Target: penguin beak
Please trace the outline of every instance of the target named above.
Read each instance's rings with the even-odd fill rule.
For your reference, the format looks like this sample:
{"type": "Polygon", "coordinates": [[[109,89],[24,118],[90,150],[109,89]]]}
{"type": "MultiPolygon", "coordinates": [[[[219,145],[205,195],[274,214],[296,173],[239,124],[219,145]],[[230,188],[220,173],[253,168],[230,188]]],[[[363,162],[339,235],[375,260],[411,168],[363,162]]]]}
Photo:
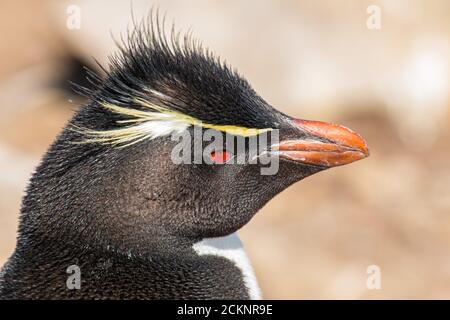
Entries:
{"type": "Polygon", "coordinates": [[[280,157],[297,162],[302,163],[326,167],[333,167],[348,164],[352,162],[366,158],[370,154],[366,143],[360,135],[350,129],[343,126],[317,121],[311,121],[298,119],[294,119],[292,124],[306,134],[300,139],[289,139],[272,146],[272,152],[275,151],[280,157]]]}

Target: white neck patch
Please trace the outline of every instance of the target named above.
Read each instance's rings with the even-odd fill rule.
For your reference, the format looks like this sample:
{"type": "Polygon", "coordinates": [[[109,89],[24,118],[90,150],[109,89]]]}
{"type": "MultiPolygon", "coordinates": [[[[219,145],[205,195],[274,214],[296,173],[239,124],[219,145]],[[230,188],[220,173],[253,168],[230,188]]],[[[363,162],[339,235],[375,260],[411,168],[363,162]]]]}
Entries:
{"type": "Polygon", "coordinates": [[[258,300],[262,298],[261,290],[260,289],[251,264],[241,242],[236,233],[224,237],[214,238],[207,238],[194,244],[193,248],[198,255],[213,255],[223,257],[234,263],[241,271],[243,276],[243,280],[251,300],[258,300]]]}

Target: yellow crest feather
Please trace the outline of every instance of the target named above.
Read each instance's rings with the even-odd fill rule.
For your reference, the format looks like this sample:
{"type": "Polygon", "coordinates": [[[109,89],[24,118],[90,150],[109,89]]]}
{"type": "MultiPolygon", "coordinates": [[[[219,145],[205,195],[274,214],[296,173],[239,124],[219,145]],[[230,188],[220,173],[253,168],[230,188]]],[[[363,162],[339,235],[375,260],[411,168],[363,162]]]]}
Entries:
{"type": "Polygon", "coordinates": [[[84,135],[86,139],[78,143],[100,143],[116,145],[124,147],[134,144],[146,139],[152,139],[161,136],[165,136],[175,132],[180,132],[194,125],[209,129],[213,129],[230,134],[247,137],[259,135],[261,133],[273,130],[272,128],[259,129],[232,125],[221,125],[206,123],[195,118],[177,111],[151,103],[142,99],[136,98],[135,102],[143,107],[148,108],[149,112],[132,108],[123,107],[105,102],[99,102],[103,107],[112,112],[130,118],[116,121],[119,124],[130,124],[126,127],[108,130],[94,130],[86,128],[81,128],[73,126],[72,130],[84,135]]]}

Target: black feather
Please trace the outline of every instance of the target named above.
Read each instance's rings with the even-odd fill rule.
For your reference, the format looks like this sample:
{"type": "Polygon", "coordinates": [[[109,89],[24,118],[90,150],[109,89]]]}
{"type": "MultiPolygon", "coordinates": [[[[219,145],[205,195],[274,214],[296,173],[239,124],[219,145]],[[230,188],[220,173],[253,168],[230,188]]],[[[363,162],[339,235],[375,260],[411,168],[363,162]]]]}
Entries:
{"type": "Polygon", "coordinates": [[[89,96],[98,107],[100,102],[106,102],[126,107],[138,107],[134,99],[138,98],[157,104],[162,104],[203,121],[214,124],[233,125],[255,128],[276,128],[280,114],[257,95],[246,80],[197,41],[190,32],[183,34],[175,30],[174,26],[167,32],[165,20],[160,20],[159,15],[151,14],[149,18],[138,24],[134,22],[133,28],[128,31],[126,39],[116,40],[118,52],[110,57],[108,68],[100,67],[106,73],[103,79],[92,71],[88,73],[90,82],[96,89],[88,90],[78,87],[77,91],[89,96]],[[162,99],[160,95],[155,95],[154,91],[161,93],[169,99],[162,99]]]}
{"type": "Polygon", "coordinates": [[[111,57],[103,78],[90,71],[88,76],[95,89],[76,89],[89,97],[89,103],[78,111],[47,152],[31,180],[22,203],[17,245],[14,253],[0,273],[0,299],[64,298],[107,299],[120,298],[141,299],[164,298],[180,299],[249,298],[241,271],[227,259],[213,256],[198,256],[191,246],[201,239],[227,235],[244,226],[266,202],[291,184],[322,169],[318,167],[297,165],[291,162],[284,163],[276,175],[260,175],[259,165],[178,165],[169,159],[175,144],[169,137],[150,140],[121,149],[99,144],[73,144],[83,138],[70,128],[76,126],[101,130],[118,127],[118,116],[101,106],[102,101],[126,107],[141,108],[134,103],[136,98],[163,104],[208,123],[238,125],[253,128],[276,128],[287,119],[260,98],[243,78],[207,50],[188,33],[182,36],[172,28],[170,39],[166,40],[164,25],[156,15],[144,22],[134,25],[126,41],[122,41],[118,53],[111,57]],[[83,273],[81,290],[69,290],[66,286],[67,275],[65,271],[72,264],[78,265],[83,273]]]}

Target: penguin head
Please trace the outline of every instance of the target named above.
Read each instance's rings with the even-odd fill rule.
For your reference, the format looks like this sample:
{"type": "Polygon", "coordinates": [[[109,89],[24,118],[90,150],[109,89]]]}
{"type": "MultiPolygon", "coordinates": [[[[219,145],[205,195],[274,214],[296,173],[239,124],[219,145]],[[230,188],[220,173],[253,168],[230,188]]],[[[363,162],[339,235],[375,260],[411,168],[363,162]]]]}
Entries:
{"type": "Polygon", "coordinates": [[[83,232],[86,237],[102,239],[117,246],[141,248],[150,242],[161,246],[175,239],[182,245],[202,238],[224,236],[237,230],[247,223],[261,207],[277,194],[296,181],[328,168],[349,163],[367,156],[368,150],[364,141],[359,135],[344,127],[320,122],[295,119],[278,111],[261,98],[241,76],[188,36],[182,42],[175,36],[170,40],[148,27],[141,27],[131,33],[116,55],[111,58],[109,68],[104,78],[91,74],[94,90],[83,90],[90,100],[87,106],[80,109],[51,148],[31,184],[40,186],[47,196],[46,205],[71,216],[72,227],[63,227],[73,233],[83,232]],[[269,160],[262,164],[263,155],[269,160]]]}

